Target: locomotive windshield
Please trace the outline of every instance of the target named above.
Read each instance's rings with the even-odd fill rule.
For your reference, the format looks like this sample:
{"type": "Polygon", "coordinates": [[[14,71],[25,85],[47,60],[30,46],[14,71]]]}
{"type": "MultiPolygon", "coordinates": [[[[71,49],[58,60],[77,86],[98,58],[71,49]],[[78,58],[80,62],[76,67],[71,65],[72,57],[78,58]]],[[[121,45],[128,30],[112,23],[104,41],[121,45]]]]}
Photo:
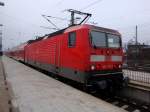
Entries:
{"type": "Polygon", "coordinates": [[[108,42],[108,47],[112,47],[117,48],[121,47],[120,37],[117,35],[107,34],[108,42]]]}
{"type": "Polygon", "coordinates": [[[91,31],[91,42],[94,47],[103,47],[116,48],[120,48],[121,46],[121,44],[120,37],[117,35],[110,34],[102,32],[96,31],[91,31]]]}
{"type": "Polygon", "coordinates": [[[102,32],[94,31],[92,31],[91,34],[91,41],[93,46],[96,47],[106,47],[107,45],[107,44],[106,41],[107,43],[106,38],[106,34],[102,32]]]}

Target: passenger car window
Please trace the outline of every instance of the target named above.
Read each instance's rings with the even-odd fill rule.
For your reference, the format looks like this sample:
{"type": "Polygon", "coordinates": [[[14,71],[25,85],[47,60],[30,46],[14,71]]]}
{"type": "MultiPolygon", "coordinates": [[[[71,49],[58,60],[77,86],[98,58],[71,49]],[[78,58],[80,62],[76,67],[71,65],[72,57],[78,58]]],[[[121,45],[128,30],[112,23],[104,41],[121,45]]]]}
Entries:
{"type": "Polygon", "coordinates": [[[68,42],[68,46],[70,47],[74,47],[76,42],[76,33],[75,32],[71,32],[69,33],[68,42]]]}

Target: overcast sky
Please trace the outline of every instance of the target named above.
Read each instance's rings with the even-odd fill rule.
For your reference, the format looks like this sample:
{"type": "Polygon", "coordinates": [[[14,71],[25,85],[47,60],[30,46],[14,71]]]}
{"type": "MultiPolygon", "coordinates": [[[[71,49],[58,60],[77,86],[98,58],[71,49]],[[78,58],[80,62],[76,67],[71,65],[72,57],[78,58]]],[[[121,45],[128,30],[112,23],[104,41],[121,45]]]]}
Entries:
{"type": "MultiPolygon", "coordinates": [[[[96,22],[98,26],[115,29],[119,31],[122,34],[123,42],[127,42],[135,36],[135,26],[138,25],[138,37],[140,42],[143,42],[150,43],[150,0],[0,0],[1,1],[5,3],[5,7],[0,7],[0,21],[4,26],[0,30],[3,30],[3,42],[4,48],[6,48],[14,46],[22,42],[35,38],[35,36],[39,35],[43,35],[55,31],[41,28],[40,26],[45,26],[54,27],[46,21],[41,15],[43,14],[48,15],[69,19],[70,15],[65,10],[70,8],[80,10],[86,12],[92,13],[92,18],[88,21],[96,22]],[[90,6],[89,5],[89,4],[94,4],[90,6]]],[[[68,22],[67,21],[63,21],[52,19],[51,19],[59,28],[63,28],[67,26],[68,22]]]]}

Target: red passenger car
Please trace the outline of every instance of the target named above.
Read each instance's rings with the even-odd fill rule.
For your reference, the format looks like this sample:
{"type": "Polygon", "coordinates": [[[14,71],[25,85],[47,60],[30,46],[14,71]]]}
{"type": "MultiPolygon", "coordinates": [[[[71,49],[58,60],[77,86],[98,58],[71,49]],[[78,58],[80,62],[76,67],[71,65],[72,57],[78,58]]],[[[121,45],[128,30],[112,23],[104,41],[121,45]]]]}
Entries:
{"type": "Polygon", "coordinates": [[[28,43],[24,43],[22,44],[21,44],[15,47],[10,50],[9,50],[6,52],[4,53],[7,55],[10,57],[11,57],[19,61],[22,61],[23,62],[25,57],[24,50],[25,52],[24,48],[27,44],[28,43]]]}
{"type": "Polygon", "coordinates": [[[25,46],[24,51],[24,59],[25,63],[27,63],[39,68],[41,68],[48,71],[59,75],[66,78],[79,82],[88,86],[94,85],[98,85],[101,89],[104,89],[111,85],[115,85],[119,86],[122,84],[123,80],[122,67],[123,53],[121,40],[121,36],[119,32],[115,30],[99,27],[91,25],[84,24],[82,25],[72,26],[62,30],[53,33],[40,38],[36,40],[28,41],[28,44],[25,46]]]}

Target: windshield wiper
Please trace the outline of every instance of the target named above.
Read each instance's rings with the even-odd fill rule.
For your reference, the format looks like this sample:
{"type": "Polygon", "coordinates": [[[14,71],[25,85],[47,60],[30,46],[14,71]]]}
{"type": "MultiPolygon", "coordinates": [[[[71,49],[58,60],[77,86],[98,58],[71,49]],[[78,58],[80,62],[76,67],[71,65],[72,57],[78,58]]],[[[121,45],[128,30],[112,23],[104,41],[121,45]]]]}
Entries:
{"type": "Polygon", "coordinates": [[[93,40],[92,39],[93,39],[91,33],[90,35],[92,43],[93,48],[96,49],[97,49],[97,47],[93,40]]]}
{"type": "Polygon", "coordinates": [[[97,49],[97,47],[94,42],[93,40],[92,42],[93,48],[96,49],[97,49]]]}

